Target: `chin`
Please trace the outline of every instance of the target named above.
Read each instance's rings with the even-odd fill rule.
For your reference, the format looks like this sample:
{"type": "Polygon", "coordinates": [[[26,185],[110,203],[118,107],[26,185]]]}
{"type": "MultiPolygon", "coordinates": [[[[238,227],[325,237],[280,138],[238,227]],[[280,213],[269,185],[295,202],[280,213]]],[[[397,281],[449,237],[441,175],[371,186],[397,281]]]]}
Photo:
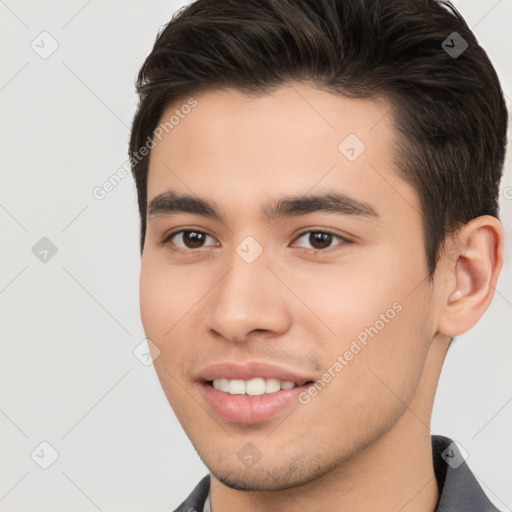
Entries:
{"type": "Polygon", "coordinates": [[[330,471],[330,467],[324,464],[318,466],[296,460],[285,462],[279,467],[269,467],[262,461],[255,465],[254,467],[242,470],[239,467],[218,469],[207,465],[214,477],[226,486],[235,490],[244,491],[258,491],[263,492],[282,491],[298,487],[314,481],[330,471]]]}

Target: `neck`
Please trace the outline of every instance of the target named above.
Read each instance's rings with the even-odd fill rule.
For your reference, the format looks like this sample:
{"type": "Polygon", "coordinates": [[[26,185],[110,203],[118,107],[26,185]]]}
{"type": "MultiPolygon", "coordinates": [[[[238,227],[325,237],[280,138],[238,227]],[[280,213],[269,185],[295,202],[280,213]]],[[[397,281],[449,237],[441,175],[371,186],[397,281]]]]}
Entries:
{"type": "Polygon", "coordinates": [[[226,512],[230,510],[243,510],[247,512],[288,511],[300,509],[310,512],[332,512],[343,510],[354,512],[433,512],[439,499],[439,491],[433,467],[431,436],[429,426],[435,390],[448,344],[434,339],[415,395],[403,414],[390,430],[334,470],[307,484],[281,491],[266,492],[252,491],[238,491],[225,486],[211,474],[211,512],[226,512]]]}

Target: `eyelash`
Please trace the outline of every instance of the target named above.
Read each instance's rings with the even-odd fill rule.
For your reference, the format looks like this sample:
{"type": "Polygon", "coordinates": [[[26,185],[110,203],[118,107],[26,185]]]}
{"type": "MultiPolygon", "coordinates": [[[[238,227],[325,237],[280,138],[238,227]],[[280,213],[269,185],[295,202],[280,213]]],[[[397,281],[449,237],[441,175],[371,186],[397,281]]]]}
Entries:
{"type": "MultiPolygon", "coordinates": [[[[350,244],[352,241],[342,236],[327,229],[320,230],[308,230],[298,234],[295,240],[298,240],[307,234],[316,233],[326,234],[338,239],[341,243],[325,249],[314,249],[299,247],[297,248],[304,249],[318,253],[330,253],[336,246],[350,244]]],[[[181,229],[171,233],[163,240],[162,244],[170,246],[171,250],[176,252],[183,253],[197,252],[197,251],[206,247],[201,246],[195,249],[179,247],[176,246],[172,247],[170,243],[173,237],[181,233],[190,232],[199,233],[203,235],[210,236],[206,232],[194,229],[181,229]]]]}

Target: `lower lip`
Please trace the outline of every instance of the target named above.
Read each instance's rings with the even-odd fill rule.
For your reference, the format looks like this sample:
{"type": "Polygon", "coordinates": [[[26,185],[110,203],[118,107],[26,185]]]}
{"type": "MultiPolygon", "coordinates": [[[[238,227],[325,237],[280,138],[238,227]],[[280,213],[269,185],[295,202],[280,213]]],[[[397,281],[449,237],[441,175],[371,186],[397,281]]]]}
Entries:
{"type": "Polygon", "coordinates": [[[216,389],[211,385],[207,383],[202,383],[201,388],[203,395],[213,411],[218,416],[228,421],[246,424],[262,422],[270,419],[279,412],[289,407],[293,404],[299,405],[298,396],[308,386],[298,386],[292,389],[278,391],[278,392],[255,396],[241,395],[230,394],[216,389]]]}

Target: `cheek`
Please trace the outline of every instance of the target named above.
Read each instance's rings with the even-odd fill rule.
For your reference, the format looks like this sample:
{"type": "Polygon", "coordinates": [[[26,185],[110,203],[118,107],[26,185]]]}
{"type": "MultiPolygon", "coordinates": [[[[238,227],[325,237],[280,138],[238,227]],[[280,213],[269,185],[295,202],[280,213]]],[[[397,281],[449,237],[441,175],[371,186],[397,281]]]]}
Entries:
{"type": "Polygon", "coordinates": [[[177,272],[164,268],[157,262],[152,261],[151,256],[145,255],[142,262],[139,289],[141,318],[146,336],[158,347],[160,353],[153,363],[154,368],[163,390],[179,421],[183,423],[183,418],[187,416],[195,416],[194,407],[187,406],[190,396],[184,391],[185,377],[182,372],[186,366],[187,356],[186,348],[191,343],[180,343],[179,339],[183,339],[183,330],[187,323],[187,317],[180,321],[184,314],[183,300],[180,300],[182,283],[177,272]]]}
{"type": "Polygon", "coordinates": [[[387,324],[377,316],[377,323],[374,312],[386,314],[387,309],[369,309],[372,315],[358,315],[356,323],[362,322],[363,328],[352,325],[350,318],[341,318],[337,325],[340,332],[351,332],[355,335],[340,335],[334,343],[324,347],[324,360],[323,376],[327,384],[317,386],[318,390],[309,397],[303,397],[306,412],[304,419],[305,424],[314,417],[318,439],[325,444],[325,449],[337,447],[341,450],[346,440],[371,439],[380,431],[384,432],[395,423],[411,402],[418,387],[426,354],[426,344],[421,338],[422,333],[411,327],[411,310],[407,304],[399,311],[392,310],[394,314],[388,314],[387,324]],[[332,440],[332,431],[343,432],[343,438],[332,440]]]}
{"type": "MultiPolygon", "coordinates": [[[[401,407],[398,397],[408,403],[418,385],[432,333],[430,317],[432,308],[429,301],[422,248],[420,243],[400,255],[390,253],[389,257],[382,253],[371,261],[365,261],[364,268],[356,262],[331,272],[326,269],[316,275],[314,281],[295,279],[297,294],[307,297],[307,304],[330,329],[316,330],[317,350],[321,351],[325,369],[338,376],[329,387],[330,401],[336,402],[342,396],[344,401],[352,401],[353,411],[366,404],[374,404],[374,409],[380,409],[382,404],[389,404],[394,401],[401,407]]],[[[308,332],[315,332],[310,324],[308,332]]]]}
{"type": "Polygon", "coordinates": [[[157,273],[154,268],[149,264],[144,261],[141,270],[139,288],[141,318],[147,338],[151,339],[159,337],[158,334],[162,332],[164,328],[163,324],[164,316],[163,311],[171,305],[167,303],[161,280],[157,280],[157,273]]]}
{"type": "Polygon", "coordinates": [[[179,351],[180,343],[173,347],[172,342],[175,332],[180,325],[179,320],[183,313],[180,314],[180,281],[172,278],[172,273],[164,269],[157,263],[152,263],[151,258],[146,256],[143,260],[141,268],[140,281],[139,285],[141,318],[146,337],[150,339],[160,350],[159,356],[154,362],[154,366],[160,379],[166,379],[164,368],[174,373],[172,368],[181,358],[179,351]]]}
{"type": "Polygon", "coordinates": [[[339,266],[327,265],[303,271],[288,270],[287,274],[281,273],[284,281],[293,283],[293,291],[298,300],[291,296],[290,306],[295,310],[296,323],[313,334],[319,350],[326,349],[341,351],[348,349],[351,341],[361,332],[363,338],[365,329],[377,323],[378,330],[382,331],[397,315],[396,309],[401,306],[394,303],[403,301],[402,280],[407,282],[407,277],[394,276],[389,268],[385,268],[381,261],[372,262],[366,261],[363,265],[354,259],[350,261],[344,261],[339,266]],[[384,315],[385,325],[380,316],[384,315]]]}
{"type": "Polygon", "coordinates": [[[149,251],[145,251],[142,262],[139,285],[141,317],[146,333],[150,332],[157,338],[162,338],[173,326],[186,311],[192,295],[188,280],[183,278],[183,274],[178,267],[171,267],[163,263],[149,251]]]}
{"type": "Polygon", "coordinates": [[[141,268],[139,288],[141,318],[146,336],[160,349],[160,356],[153,362],[160,379],[164,379],[169,387],[175,386],[165,373],[169,372],[181,381],[185,378],[184,374],[188,359],[200,350],[199,321],[203,306],[201,299],[207,291],[203,288],[209,281],[194,275],[192,271],[163,263],[149,253],[144,256],[141,268]]]}

